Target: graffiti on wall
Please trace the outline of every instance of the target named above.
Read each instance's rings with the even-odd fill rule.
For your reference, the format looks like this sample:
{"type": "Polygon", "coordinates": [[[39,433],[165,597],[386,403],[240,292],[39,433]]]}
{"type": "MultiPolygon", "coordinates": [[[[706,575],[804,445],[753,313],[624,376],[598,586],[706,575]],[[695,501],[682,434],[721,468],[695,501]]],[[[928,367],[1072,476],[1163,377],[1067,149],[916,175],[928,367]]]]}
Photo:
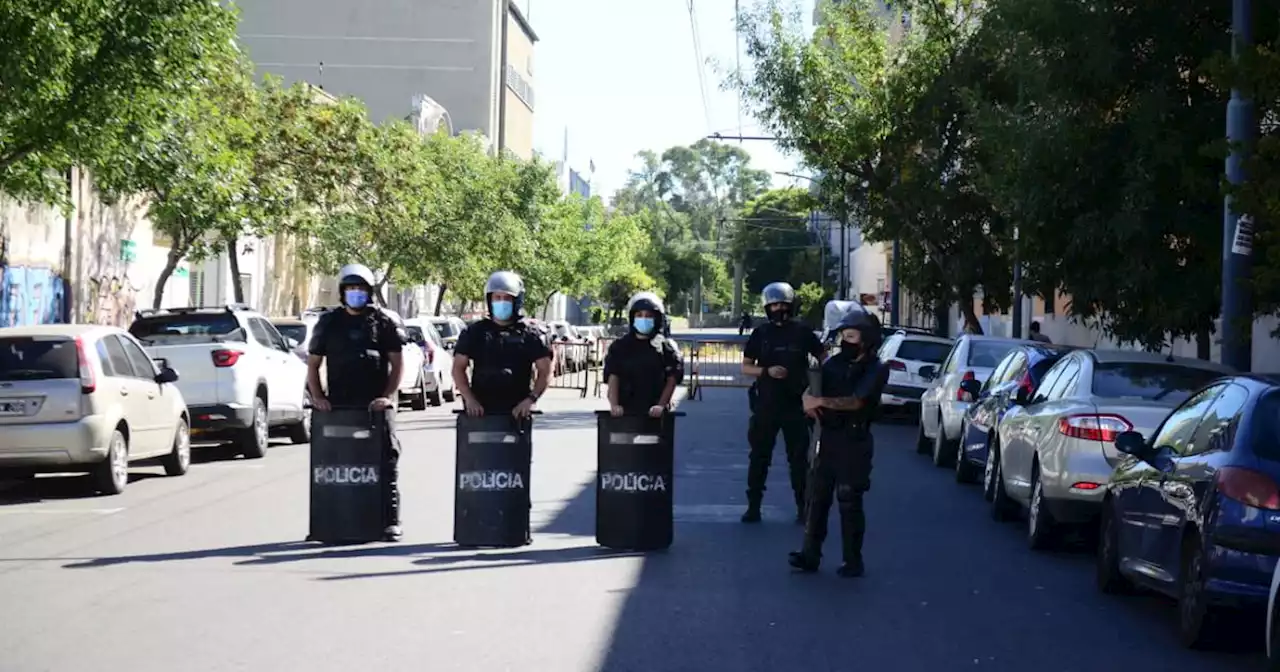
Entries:
{"type": "Polygon", "coordinates": [[[0,327],[36,325],[62,322],[65,302],[65,284],[63,278],[48,268],[9,265],[1,268],[4,277],[0,281],[0,327]]]}
{"type": "Polygon", "coordinates": [[[90,277],[88,286],[89,292],[87,297],[85,313],[83,321],[92,324],[127,327],[132,320],[136,309],[137,292],[126,277],[112,275],[106,276],[90,277]]]}

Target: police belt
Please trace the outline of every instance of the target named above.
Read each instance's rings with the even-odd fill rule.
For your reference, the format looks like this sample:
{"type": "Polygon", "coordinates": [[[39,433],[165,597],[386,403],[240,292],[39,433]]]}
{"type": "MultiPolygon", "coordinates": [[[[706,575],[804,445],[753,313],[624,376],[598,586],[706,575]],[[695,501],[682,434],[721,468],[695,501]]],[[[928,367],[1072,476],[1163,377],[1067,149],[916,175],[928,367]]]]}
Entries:
{"type": "Polygon", "coordinates": [[[840,434],[854,440],[861,440],[871,437],[871,423],[865,420],[861,421],[857,421],[846,419],[826,419],[818,421],[822,430],[840,434]]]}

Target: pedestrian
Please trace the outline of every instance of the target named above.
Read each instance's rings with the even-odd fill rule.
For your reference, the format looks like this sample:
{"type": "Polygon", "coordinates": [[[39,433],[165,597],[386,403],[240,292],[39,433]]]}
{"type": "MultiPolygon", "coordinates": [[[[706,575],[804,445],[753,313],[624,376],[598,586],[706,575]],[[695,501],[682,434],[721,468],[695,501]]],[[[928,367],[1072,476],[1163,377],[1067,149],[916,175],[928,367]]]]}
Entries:
{"type": "Polygon", "coordinates": [[[809,484],[807,517],[802,549],[790,554],[790,565],[804,572],[814,572],[819,568],[833,497],[837,501],[841,519],[841,543],[843,563],[837,572],[842,577],[858,577],[864,574],[862,550],[866,524],[862,498],[870,486],[874,445],[870,426],[889,375],[889,368],[876,357],[882,336],[879,320],[866,312],[850,312],[839,324],[840,351],[824,363],[821,372],[821,388],[816,396],[807,392],[803,398],[805,413],[818,418],[821,433],[809,484]]]}
{"type": "Polygon", "coordinates": [[[308,349],[308,386],[313,408],[326,413],[334,407],[368,407],[371,412],[384,414],[383,426],[387,431],[381,463],[383,497],[386,526],[383,537],[389,542],[401,539],[398,469],[400,446],[395,431],[396,397],[402,374],[402,348],[409,338],[390,316],[370,304],[375,275],[363,264],[348,264],[337,274],[342,309],[325,312],[317,322],[308,349]],[[323,364],[326,370],[326,384],[321,384],[320,369],[323,364]]]}
{"type": "Polygon", "coordinates": [[[537,331],[520,319],[524,298],[524,284],[519,275],[509,271],[500,271],[492,274],[485,283],[484,294],[489,316],[470,325],[459,335],[454,352],[453,374],[467,414],[474,417],[509,413],[520,420],[530,417],[536,403],[548,387],[551,369],[551,353],[537,331]],[[468,366],[474,365],[468,377],[468,366]]]}
{"type": "Polygon", "coordinates": [[[797,510],[796,521],[801,524],[804,519],[806,474],[808,469],[809,422],[804,415],[801,398],[808,384],[808,359],[810,355],[823,362],[826,353],[820,340],[815,333],[794,319],[799,307],[794,289],[786,282],[774,282],[765,287],[761,295],[767,322],[753,330],[744,349],[742,373],[756,379],[747,393],[751,415],[748,428],[749,460],[747,479],[748,508],[741,518],[744,523],[760,522],[762,500],[777,434],[781,431],[785,443],[792,489],[797,510]]]}
{"type": "Polygon", "coordinates": [[[1033,320],[1030,325],[1029,336],[1030,340],[1048,344],[1052,344],[1051,338],[1041,332],[1041,325],[1039,321],[1033,320]]]}
{"type": "Polygon", "coordinates": [[[746,330],[751,328],[751,317],[749,311],[743,310],[739,324],[739,336],[742,336],[746,330]]]}
{"type": "Polygon", "coordinates": [[[611,344],[605,357],[603,374],[608,386],[608,398],[612,415],[646,415],[656,418],[668,410],[675,390],[683,378],[683,361],[673,343],[664,336],[665,310],[662,300],[653,292],[640,292],[633,296],[628,305],[629,332],[611,344]]]}

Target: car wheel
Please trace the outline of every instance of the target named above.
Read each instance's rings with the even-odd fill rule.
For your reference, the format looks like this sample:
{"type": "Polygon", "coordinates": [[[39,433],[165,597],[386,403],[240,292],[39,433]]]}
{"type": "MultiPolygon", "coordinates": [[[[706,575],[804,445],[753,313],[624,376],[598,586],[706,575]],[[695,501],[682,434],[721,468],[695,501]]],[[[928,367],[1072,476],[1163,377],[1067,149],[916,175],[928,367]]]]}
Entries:
{"type": "Polygon", "coordinates": [[[1028,524],[1028,545],[1034,550],[1045,550],[1051,547],[1056,539],[1055,534],[1056,525],[1048,508],[1044,495],[1044,490],[1037,463],[1033,466],[1032,475],[1032,494],[1027,518],[1028,524]]]}
{"type": "Polygon", "coordinates": [[[443,382],[442,377],[437,376],[436,381],[436,391],[432,392],[427,395],[427,398],[431,406],[436,407],[443,405],[443,382]]]}
{"type": "Polygon", "coordinates": [[[1119,528],[1116,522],[1112,502],[1108,501],[1104,505],[1101,517],[1095,572],[1095,582],[1100,591],[1107,594],[1121,594],[1127,592],[1130,586],[1120,570],[1119,541],[1119,528]]]}
{"type": "Polygon", "coordinates": [[[109,443],[106,458],[95,466],[91,475],[95,491],[103,495],[116,495],[122,493],[128,483],[128,445],[123,433],[117,428],[112,434],[109,443]]]}
{"type": "Polygon", "coordinates": [[[993,500],[995,489],[995,480],[997,475],[998,463],[998,454],[997,445],[989,438],[984,466],[982,483],[984,500],[990,502],[993,500]]]}
{"type": "Polygon", "coordinates": [[[443,393],[443,398],[445,402],[450,403],[454,402],[456,398],[456,388],[452,387],[443,393]]]}
{"type": "Polygon", "coordinates": [[[932,444],[927,437],[924,431],[924,418],[922,413],[919,425],[916,444],[916,450],[917,454],[924,454],[928,453],[932,444]]]}
{"type": "Polygon", "coordinates": [[[966,434],[962,432],[962,438],[960,444],[958,442],[955,459],[955,479],[957,483],[965,484],[977,482],[979,479],[976,467],[968,460],[963,447],[966,434]]]}
{"type": "Polygon", "coordinates": [[[1178,632],[1180,641],[1188,648],[1207,648],[1213,641],[1213,613],[1208,604],[1206,592],[1207,577],[1204,564],[1205,559],[1200,540],[1195,536],[1190,536],[1184,545],[1178,592],[1178,632]]]}
{"type": "MultiPolygon", "coordinates": [[[[955,453],[951,451],[951,442],[948,443],[946,429],[942,428],[941,422],[938,422],[938,433],[933,435],[933,466],[940,467],[950,467],[952,464],[951,460],[955,457],[955,453]]],[[[960,435],[965,436],[962,432],[960,435]]]]}
{"type": "Polygon", "coordinates": [[[994,521],[1001,522],[1012,520],[1016,509],[1016,503],[1010,498],[1004,485],[1002,461],[997,453],[995,461],[995,467],[992,498],[991,499],[991,514],[994,521]]]}
{"type": "Polygon", "coordinates": [[[181,476],[188,472],[191,462],[191,454],[190,433],[186,419],[180,419],[176,429],[171,452],[160,460],[167,476],[181,476]]]}
{"type": "Polygon", "coordinates": [[[246,459],[259,459],[265,456],[268,448],[269,440],[269,425],[265,400],[259,396],[255,396],[253,403],[251,425],[242,432],[236,448],[246,459]]]}
{"type": "Polygon", "coordinates": [[[309,443],[311,438],[312,415],[313,411],[310,393],[308,389],[304,394],[304,400],[301,421],[289,427],[288,434],[291,443],[296,444],[302,444],[309,443]]]}
{"type": "Polygon", "coordinates": [[[415,411],[421,411],[426,409],[428,403],[425,383],[425,379],[420,377],[416,386],[416,390],[409,398],[411,409],[415,411]]]}

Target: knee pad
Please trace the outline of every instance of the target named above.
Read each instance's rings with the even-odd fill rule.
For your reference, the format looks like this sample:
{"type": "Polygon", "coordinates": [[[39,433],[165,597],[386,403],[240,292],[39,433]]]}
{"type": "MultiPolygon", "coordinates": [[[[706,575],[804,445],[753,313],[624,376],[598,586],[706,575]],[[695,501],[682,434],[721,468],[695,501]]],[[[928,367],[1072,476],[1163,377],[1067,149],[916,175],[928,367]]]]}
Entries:
{"type": "Polygon", "coordinates": [[[856,511],[863,509],[863,492],[850,485],[842,484],[836,488],[836,498],[842,510],[856,511]]]}

